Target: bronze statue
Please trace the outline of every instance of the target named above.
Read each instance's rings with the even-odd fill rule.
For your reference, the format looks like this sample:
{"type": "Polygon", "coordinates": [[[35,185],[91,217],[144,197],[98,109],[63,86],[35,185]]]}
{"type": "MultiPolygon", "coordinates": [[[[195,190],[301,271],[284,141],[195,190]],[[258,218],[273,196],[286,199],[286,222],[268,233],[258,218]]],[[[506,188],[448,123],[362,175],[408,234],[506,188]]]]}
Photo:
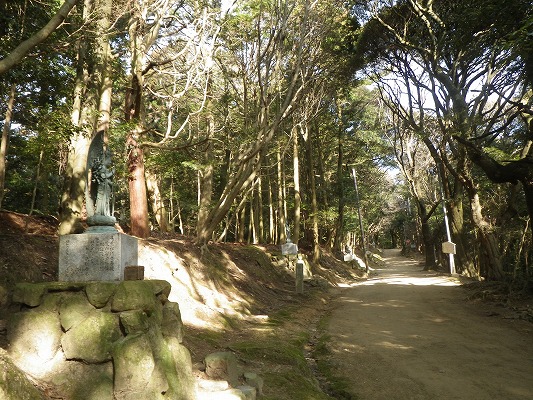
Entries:
{"type": "Polygon", "coordinates": [[[87,162],[87,179],[86,206],[88,218],[87,221],[90,226],[113,226],[117,220],[112,215],[110,203],[112,196],[114,170],[111,166],[111,152],[104,144],[104,131],[99,131],[94,137],[91,142],[87,162]]]}

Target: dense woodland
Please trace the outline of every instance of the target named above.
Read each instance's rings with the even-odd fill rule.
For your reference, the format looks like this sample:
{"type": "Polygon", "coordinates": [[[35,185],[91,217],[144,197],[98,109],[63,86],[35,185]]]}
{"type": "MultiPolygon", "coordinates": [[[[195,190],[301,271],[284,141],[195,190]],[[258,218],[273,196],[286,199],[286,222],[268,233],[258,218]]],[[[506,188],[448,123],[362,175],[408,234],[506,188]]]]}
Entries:
{"type": "Polygon", "coordinates": [[[193,237],[201,245],[215,240],[282,244],[289,238],[319,261],[321,251],[342,251],[348,246],[413,247],[425,255],[426,268],[449,268],[440,244],[448,240],[444,211],[449,222],[449,234],[457,247],[456,270],[468,276],[531,282],[533,191],[533,6],[530,0],[212,0],[0,0],[0,209],[58,216],[60,235],[82,232],[88,147],[92,136],[103,130],[114,161],[113,211],[123,228],[144,239],[154,231],[175,232],[193,237]]]}

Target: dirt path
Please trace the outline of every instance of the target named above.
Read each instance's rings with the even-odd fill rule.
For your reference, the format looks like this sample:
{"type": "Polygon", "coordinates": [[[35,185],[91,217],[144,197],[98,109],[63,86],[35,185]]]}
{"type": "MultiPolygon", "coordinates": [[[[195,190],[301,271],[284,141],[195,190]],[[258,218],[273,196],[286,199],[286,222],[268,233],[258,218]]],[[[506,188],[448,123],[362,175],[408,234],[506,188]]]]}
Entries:
{"type": "Polygon", "coordinates": [[[351,287],[342,288],[328,326],[335,374],[345,378],[350,382],[349,392],[357,399],[364,400],[445,399],[492,400],[533,399],[533,324],[524,321],[508,319],[477,304],[465,302],[466,292],[454,278],[421,271],[421,266],[401,256],[398,251],[390,250],[385,253],[388,265],[376,271],[374,277],[351,287]]]}

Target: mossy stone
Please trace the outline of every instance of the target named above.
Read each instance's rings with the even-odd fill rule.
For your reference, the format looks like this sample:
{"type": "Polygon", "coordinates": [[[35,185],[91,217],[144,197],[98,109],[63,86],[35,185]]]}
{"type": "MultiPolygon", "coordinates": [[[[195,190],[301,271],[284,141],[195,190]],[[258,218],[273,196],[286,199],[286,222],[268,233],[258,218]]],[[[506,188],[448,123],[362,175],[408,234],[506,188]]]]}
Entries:
{"type": "Polygon", "coordinates": [[[91,282],[85,287],[85,291],[89,302],[96,308],[101,308],[105,306],[113,295],[118,285],[116,283],[104,282],[91,282]]]}
{"type": "Polygon", "coordinates": [[[44,294],[47,292],[47,288],[46,284],[19,283],[15,287],[12,300],[14,303],[18,303],[27,305],[31,307],[36,307],[40,305],[44,294]]]}
{"type": "Polygon", "coordinates": [[[183,325],[181,317],[180,309],[178,304],[173,302],[166,302],[163,306],[163,311],[161,327],[162,334],[166,337],[173,337],[177,338],[180,343],[183,341],[183,325]]]}
{"type": "Polygon", "coordinates": [[[67,331],[72,327],[80,323],[90,316],[96,309],[88,302],[85,292],[73,292],[75,293],[64,294],[59,311],[61,324],[64,330],[67,331]]]}
{"type": "Polygon", "coordinates": [[[40,305],[36,310],[43,311],[47,311],[59,313],[60,307],[63,301],[63,297],[69,292],[55,292],[51,293],[47,293],[44,295],[40,305]]]}
{"type": "Polygon", "coordinates": [[[111,352],[113,344],[122,337],[119,324],[119,319],[118,315],[104,312],[94,311],[90,316],[72,328],[64,334],[61,342],[66,359],[77,359],[92,363],[104,362],[111,359],[111,352]]]}
{"type": "Polygon", "coordinates": [[[141,310],[129,310],[131,311],[120,312],[120,321],[125,330],[126,334],[141,333],[146,332],[150,327],[148,318],[145,312],[141,310]]]}
{"type": "Polygon", "coordinates": [[[189,350],[184,346],[175,338],[170,338],[166,340],[170,352],[172,353],[173,363],[176,369],[174,373],[177,375],[177,385],[173,385],[174,396],[173,398],[177,400],[196,400],[196,380],[193,374],[191,356],[189,350]]]}
{"type": "Polygon", "coordinates": [[[113,366],[112,361],[98,364],[88,364],[80,362],[71,361],[67,361],[58,365],[45,382],[54,388],[54,397],[72,400],[113,400],[113,366]]]}
{"type": "Polygon", "coordinates": [[[151,285],[146,281],[123,281],[117,286],[113,299],[111,309],[115,312],[119,312],[138,309],[145,311],[149,316],[154,312],[156,305],[156,299],[151,285]]]}
{"type": "Polygon", "coordinates": [[[162,295],[166,297],[164,298],[168,298],[170,294],[171,290],[172,287],[170,283],[164,280],[146,280],[148,281],[143,281],[145,282],[152,286],[153,293],[156,295],[162,295]]]}
{"type": "Polygon", "coordinates": [[[116,400],[134,400],[157,399],[163,399],[161,394],[167,391],[168,385],[165,381],[161,381],[165,376],[158,370],[150,341],[147,334],[137,334],[129,335],[117,342],[113,349],[113,359],[115,375],[114,378],[114,395],[116,400]],[[154,386],[158,388],[153,391],[154,386]]]}

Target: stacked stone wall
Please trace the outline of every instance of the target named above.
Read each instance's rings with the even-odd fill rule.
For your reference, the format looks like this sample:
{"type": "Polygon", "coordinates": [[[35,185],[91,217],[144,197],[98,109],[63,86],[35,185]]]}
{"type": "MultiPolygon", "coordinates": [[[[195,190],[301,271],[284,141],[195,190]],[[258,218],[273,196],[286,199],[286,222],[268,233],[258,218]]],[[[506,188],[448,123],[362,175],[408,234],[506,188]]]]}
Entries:
{"type": "Polygon", "coordinates": [[[108,400],[165,399],[188,400],[196,399],[196,390],[190,354],[183,344],[182,322],[178,304],[168,301],[171,286],[167,281],[147,281],[99,282],[58,282],[17,285],[12,298],[13,313],[8,325],[8,352],[15,365],[23,371],[38,380],[49,396],[76,400],[108,400]]]}

